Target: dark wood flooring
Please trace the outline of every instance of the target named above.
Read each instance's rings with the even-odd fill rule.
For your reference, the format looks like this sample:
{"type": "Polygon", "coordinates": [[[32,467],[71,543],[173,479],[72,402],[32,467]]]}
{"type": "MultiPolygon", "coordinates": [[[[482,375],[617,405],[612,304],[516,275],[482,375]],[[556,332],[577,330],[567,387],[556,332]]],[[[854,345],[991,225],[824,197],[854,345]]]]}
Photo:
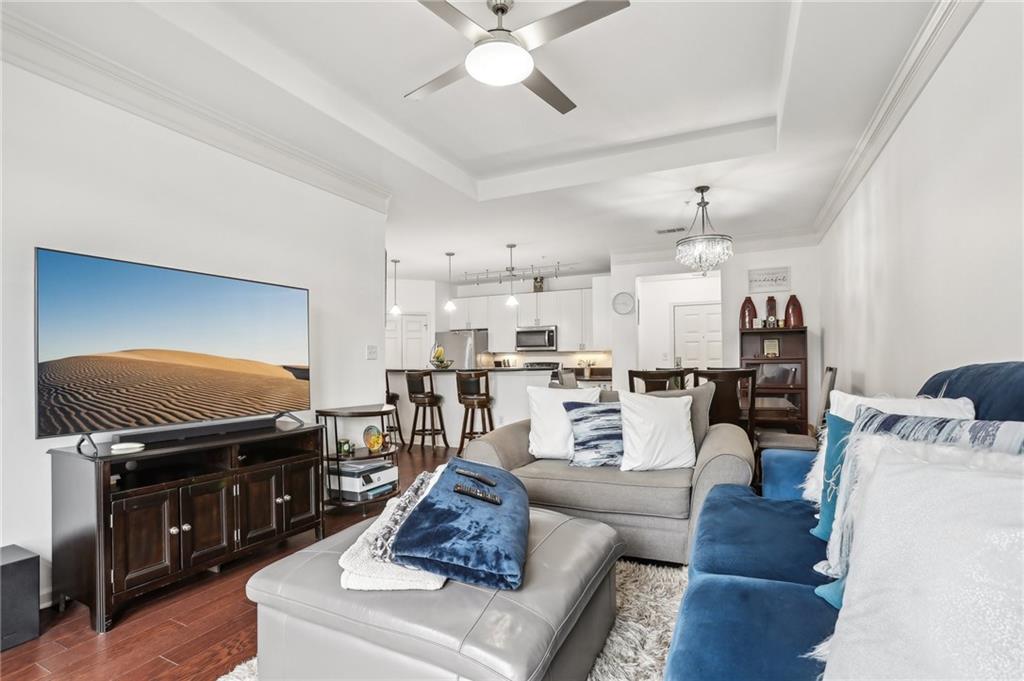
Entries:
{"type": "MultiPolygon", "coordinates": [[[[185,582],[151,594],[122,612],[109,632],[99,636],[89,625],[88,608],[76,602],[62,614],[50,609],[44,610],[41,637],[0,653],[0,677],[5,681],[22,681],[30,679],[153,681],[169,679],[215,679],[256,654],[256,608],[245,596],[244,588],[249,577],[261,568],[315,541],[312,531],[285,541],[278,547],[223,566],[220,573],[204,573],[185,582]]],[[[401,483],[404,488],[423,470],[432,470],[454,454],[454,450],[415,447],[411,453],[401,452],[398,456],[401,483]]],[[[332,534],[363,520],[357,509],[331,509],[325,517],[325,534],[332,534]]],[[[382,505],[374,504],[367,513],[378,514],[382,505]]]]}

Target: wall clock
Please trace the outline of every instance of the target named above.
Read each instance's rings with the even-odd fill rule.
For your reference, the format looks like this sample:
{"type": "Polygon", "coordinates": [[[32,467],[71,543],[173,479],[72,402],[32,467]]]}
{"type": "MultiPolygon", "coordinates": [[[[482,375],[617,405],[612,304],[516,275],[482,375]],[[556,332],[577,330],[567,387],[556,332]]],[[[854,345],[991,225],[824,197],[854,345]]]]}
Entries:
{"type": "Polygon", "coordinates": [[[629,314],[634,310],[635,300],[631,293],[623,291],[618,293],[613,297],[612,303],[613,311],[620,315],[625,315],[629,314]]]}

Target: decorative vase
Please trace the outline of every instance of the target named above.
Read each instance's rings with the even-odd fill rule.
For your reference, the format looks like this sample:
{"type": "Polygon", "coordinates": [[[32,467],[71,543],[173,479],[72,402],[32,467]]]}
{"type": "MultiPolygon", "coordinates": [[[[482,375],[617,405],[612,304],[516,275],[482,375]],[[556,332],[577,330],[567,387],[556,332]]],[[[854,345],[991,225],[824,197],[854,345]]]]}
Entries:
{"type": "Polygon", "coordinates": [[[591,377],[591,367],[589,366],[585,366],[583,371],[583,375],[585,379],[590,379],[591,377]]]}
{"type": "Polygon", "coordinates": [[[778,318],[777,311],[777,307],[776,300],[774,296],[768,296],[766,300],[766,318],[778,318]]]}
{"type": "Polygon", "coordinates": [[[785,323],[788,328],[800,327],[804,326],[802,307],[795,294],[789,297],[785,310],[785,323]]]}
{"type": "Polygon", "coordinates": [[[749,329],[754,328],[754,321],[757,317],[757,312],[753,300],[748,295],[744,300],[741,306],[740,313],[740,329],[749,329]]]}

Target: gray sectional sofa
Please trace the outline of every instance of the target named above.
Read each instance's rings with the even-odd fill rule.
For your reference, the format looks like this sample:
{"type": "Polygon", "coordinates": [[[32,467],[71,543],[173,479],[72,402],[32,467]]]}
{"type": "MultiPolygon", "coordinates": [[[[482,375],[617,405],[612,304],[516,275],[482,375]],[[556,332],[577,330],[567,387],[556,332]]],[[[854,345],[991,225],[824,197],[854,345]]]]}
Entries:
{"type": "MultiPolygon", "coordinates": [[[[695,526],[699,510],[712,487],[718,484],[750,484],[754,463],[753,451],[745,431],[732,424],[708,425],[707,410],[713,395],[713,383],[699,388],[685,391],[666,391],[652,394],[662,396],[693,395],[695,441],[698,455],[695,467],[657,471],[623,471],[613,467],[586,468],[570,466],[568,461],[534,458],[528,451],[530,420],[525,420],[504,426],[468,444],[464,453],[465,458],[499,467],[512,472],[525,484],[532,506],[547,508],[573,516],[601,521],[615,528],[627,543],[626,554],[634,557],[686,564],[689,556],[690,528],[695,526]]],[[[617,392],[607,391],[601,394],[601,402],[618,401],[617,392]]]]}

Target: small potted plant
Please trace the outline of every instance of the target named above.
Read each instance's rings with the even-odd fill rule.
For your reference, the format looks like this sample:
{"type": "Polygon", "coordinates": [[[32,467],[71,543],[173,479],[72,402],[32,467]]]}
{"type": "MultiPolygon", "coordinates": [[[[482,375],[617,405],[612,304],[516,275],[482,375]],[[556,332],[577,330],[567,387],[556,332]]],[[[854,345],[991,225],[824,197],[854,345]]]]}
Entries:
{"type": "Polygon", "coordinates": [[[596,361],[588,359],[582,359],[578,361],[577,366],[582,367],[584,371],[583,378],[588,379],[591,377],[591,368],[596,365],[596,361]]]}

